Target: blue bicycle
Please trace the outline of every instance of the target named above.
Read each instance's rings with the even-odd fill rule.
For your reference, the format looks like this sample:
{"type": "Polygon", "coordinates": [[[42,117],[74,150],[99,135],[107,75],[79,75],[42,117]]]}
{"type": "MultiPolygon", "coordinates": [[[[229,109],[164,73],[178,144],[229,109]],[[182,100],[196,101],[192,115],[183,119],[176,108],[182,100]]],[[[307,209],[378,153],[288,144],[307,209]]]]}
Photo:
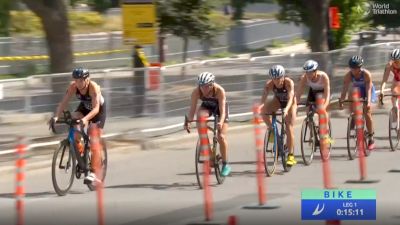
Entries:
{"type": "Polygon", "coordinates": [[[280,109],[279,112],[272,113],[268,113],[264,114],[272,116],[272,131],[267,131],[265,135],[264,142],[264,163],[265,169],[267,176],[272,176],[275,171],[279,156],[281,157],[282,165],[285,172],[289,172],[292,166],[287,165],[286,162],[289,153],[286,142],[285,119],[282,112],[282,109],[280,109]],[[278,129],[278,124],[280,124],[280,132],[278,129]],[[269,141],[273,139],[273,144],[269,141]],[[278,116],[282,117],[279,119],[276,117],[278,116]]]}
{"type": "MultiPolygon", "coordinates": [[[[83,123],[79,120],[73,119],[69,111],[63,111],[64,115],[62,119],[57,120],[57,123],[67,124],[69,128],[68,131],[68,137],[60,142],[60,147],[53,153],[52,170],[52,182],[56,193],[60,196],[66,195],[73,184],[74,178],[80,179],[83,173],[86,177],[91,170],[92,172],[92,153],[90,149],[90,138],[84,131],[83,123]],[[84,145],[84,151],[80,152],[75,145],[75,133],[79,133],[83,139],[84,145]],[[80,130],[76,129],[74,125],[80,125],[80,130]]],[[[100,154],[101,160],[102,177],[97,178],[103,182],[104,182],[107,169],[107,152],[105,143],[103,139],[101,139],[102,146],[100,154]]],[[[91,183],[85,183],[91,191],[95,190],[95,182],[91,183]]],[[[53,132],[57,133],[53,122],[51,126],[53,132]]]]}

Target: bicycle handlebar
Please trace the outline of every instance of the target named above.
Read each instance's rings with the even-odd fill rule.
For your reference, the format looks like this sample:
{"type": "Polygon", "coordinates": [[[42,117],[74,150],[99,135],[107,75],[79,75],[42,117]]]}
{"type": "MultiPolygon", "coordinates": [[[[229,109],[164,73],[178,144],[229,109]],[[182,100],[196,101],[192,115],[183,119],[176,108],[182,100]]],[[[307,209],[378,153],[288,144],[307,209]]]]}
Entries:
{"type": "Polygon", "coordinates": [[[53,118],[50,123],[51,123],[50,126],[53,133],[56,134],[58,133],[54,127],[55,123],[60,124],[66,124],[70,127],[71,127],[75,125],[80,125],[81,130],[83,130],[84,126],[82,120],[78,119],[74,119],[69,111],[63,111],[63,115],[64,114],[62,119],[58,119],[54,124],[54,122],[53,118]]]}

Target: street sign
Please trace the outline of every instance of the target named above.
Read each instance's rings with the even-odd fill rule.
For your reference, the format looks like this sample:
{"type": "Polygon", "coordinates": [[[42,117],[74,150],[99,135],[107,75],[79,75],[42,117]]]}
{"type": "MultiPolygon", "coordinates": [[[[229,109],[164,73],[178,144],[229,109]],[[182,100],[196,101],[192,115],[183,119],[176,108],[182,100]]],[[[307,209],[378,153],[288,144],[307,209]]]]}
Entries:
{"type": "Polygon", "coordinates": [[[341,25],[340,26],[340,21],[339,8],[337,7],[329,7],[329,25],[331,29],[340,29],[341,25]]]}
{"type": "Polygon", "coordinates": [[[155,6],[152,0],[124,0],[122,6],[123,32],[123,40],[125,44],[133,45],[137,44],[141,45],[150,44],[154,44],[156,41],[156,12],[155,6]]]}

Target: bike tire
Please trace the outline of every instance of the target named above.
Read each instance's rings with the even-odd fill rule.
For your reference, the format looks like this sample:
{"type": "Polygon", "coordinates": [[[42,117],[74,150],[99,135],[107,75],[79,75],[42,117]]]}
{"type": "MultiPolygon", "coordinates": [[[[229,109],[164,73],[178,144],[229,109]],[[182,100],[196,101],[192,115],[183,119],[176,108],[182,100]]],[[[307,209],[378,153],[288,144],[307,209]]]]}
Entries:
{"type": "MultiPolygon", "coordinates": [[[[104,139],[101,139],[101,158],[102,174],[101,172],[102,177],[100,178],[99,178],[104,185],[105,178],[107,173],[108,162],[108,158],[106,142],[105,143],[104,139]]],[[[92,191],[96,190],[96,185],[92,183],[88,184],[87,185],[90,191],[92,191]]],[[[91,163],[91,160],[90,161],[91,163]]]]}
{"type": "Polygon", "coordinates": [[[52,167],[52,181],[53,187],[58,196],[62,196],[66,195],[72,186],[73,184],[76,171],[76,160],[70,149],[69,141],[65,140],[61,142],[59,147],[57,148],[53,154],[52,167]],[[61,187],[61,182],[57,177],[57,172],[63,172],[63,169],[65,173],[66,172],[70,171],[72,173],[69,175],[67,175],[68,180],[66,186],[67,187],[61,187]],[[65,165],[61,165],[64,164],[61,162],[63,162],[67,163],[65,165]],[[61,166],[65,166],[65,168],[60,168],[61,166]],[[60,157],[60,161],[56,160],[60,157]]]}
{"type": "MultiPolygon", "coordinates": [[[[332,146],[332,144],[330,143],[328,143],[327,148],[327,153],[325,156],[323,153],[321,148],[320,147],[320,152],[321,158],[324,162],[325,161],[329,160],[331,152],[332,146]]],[[[331,122],[329,118],[328,125],[328,131],[329,137],[331,140],[332,136],[331,122]]],[[[320,135],[316,132],[320,132],[318,131],[314,131],[318,134],[316,135],[320,135]]]]}
{"type": "Polygon", "coordinates": [[[287,135],[280,135],[278,141],[279,139],[278,145],[280,149],[279,151],[281,156],[282,164],[284,172],[290,172],[292,166],[287,165],[286,160],[287,162],[289,151],[285,142],[286,136],[287,135]]]}
{"type": "Polygon", "coordinates": [[[390,110],[389,113],[389,139],[391,150],[392,151],[396,151],[398,147],[399,143],[399,134],[396,120],[394,120],[394,117],[397,117],[397,111],[395,116],[393,110],[390,110]]]}
{"type": "Polygon", "coordinates": [[[306,117],[303,121],[301,130],[301,134],[300,138],[302,159],[303,159],[304,165],[308,166],[312,163],[316,146],[315,147],[316,139],[317,138],[315,135],[313,122],[310,122],[308,117],[306,117]],[[308,138],[307,136],[308,133],[308,138]]]}
{"type": "Polygon", "coordinates": [[[218,142],[215,142],[213,148],[212,154],[214,153],[213,157],[210,159],[214,161],[213,162],[215,174],[217,181],[218,184],[223,184],[225,177],[221,175],[223,163],[222,162],[222,155],[218,147],[218,142]]]}
{"type": "MultiPolygon", "coordinates": [[[[269,177],[273,175],[275,171],[278,159],[278,157],[277,150],[274,151],[274,144],[269,142],[269,138],[271,134],[272,136],[272,131],[267,131],[265,132],[264,143],[264,149],[263,153],[264,161],[264,166],[266,174],[269,177]]],[[[276,146],[275,150],[277,148],[276,146]]]]}
{"type": "Polygon", "coordinates": [[[200,140],[198,140],[196,145],[195,156],[195,169],[197,182],[198,184],[200,189],[204,188],[203,187],[204,182],[203,179],[203,165],[204,161],[201,161],[200,158],[200,154],[201,150],[200,145],[200,140]]]}
{"type": "Polygon", "coordinates": [[[364,144],[363,142],[364,146],[364,156],[367,157],[370,155],[371,151],[371,150],[368,149],[368,144],[367,140],[368,132],[365,128],[364,133],[364,144]]]}
{"type": "Polygon", "coordinates": [[[355,123],[353,120],[353,116],[349,116],[351,117],[348,117],[347,130],[347,147],[349,160],[352,160],[356,158],[357,154],[357,136],[355,127],[355,123]]]}

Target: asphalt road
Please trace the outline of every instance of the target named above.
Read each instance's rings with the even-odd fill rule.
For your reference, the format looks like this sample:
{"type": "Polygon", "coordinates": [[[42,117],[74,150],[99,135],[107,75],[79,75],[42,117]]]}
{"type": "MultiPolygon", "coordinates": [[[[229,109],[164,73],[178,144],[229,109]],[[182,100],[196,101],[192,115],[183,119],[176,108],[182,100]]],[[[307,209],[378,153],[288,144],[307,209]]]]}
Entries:
{"type": "MultiPolygon", "coordinates": [[[[204,221],[203,202],[203,191],[198,189],[195,176],[194,159],[195,138],[184,138],[184,132],[170,136],[168,141],[148,151],[140,151],[137,146],[126,144],[109,150],[109,168],[104,193],[106,224],[186,224],[204,221]]],[[[240,224],[262,224],[278,222],[280,224],[322,224],[324,221],[301,221],[301,190],[308,188],[322,188],[322,165],[317,156],[310,166],[304,166],[300,156],[299,142],[300,127],[296,126],[296,148],[298,164],[288,173],[283,173],[280,164],[276,174],[266,180],[268,203],[280,206],[280,208],[272,210],[246,210],[241,207],[257,203],[254,139],[252,126],[233,128],[228,135],[232,176],[228,177],[223,185],[212,185],[212,192],[214,221],[225,223],[229,215],[236,215],[240,224]]],[[[398,174],[387,172],[392,169],[400,169],[399,161],[400,151],[390,152],[387,136],[387,122],[386,109],[379,109],[374,116],[376,131],[376,149],[367,159],[367,179],[378,179],[379,183],[369,184],[354,184],[344,183],[348,180],[358,180],[360,176],[358,160],[351,161],[347,159],[345,136],[346,118],[333,118],[333,135],[335,142],[330,162],[334,187],[342,188],[371,188],[377,191],[377,221],[364,221],[363,224],[400,224],[400,199],[398,174]]],[[[50,166],[39,169],[29,170],[26,175],[25,219],[27,224],[78,224],[83,225],[97,223],[96,200],[96,193],[88,190],[81,180],[76,180],[69,195],[62,197],[57,196],[52,188],[50,166]]],[[[0,224],[15,224],[14,177],[13,173],[2,173],[0,181],[0,224]]],[[[38,155],[29,158],[27,164],[50,160],[49,155],[38,155]]],[[[343,221],[342,224],[359,224],[361,221],[343,221]]],[[[215,184],[215,177],[211,179],[215,184]]],[[[2,163],[0,169],[6,164],[2,163]]]]}

